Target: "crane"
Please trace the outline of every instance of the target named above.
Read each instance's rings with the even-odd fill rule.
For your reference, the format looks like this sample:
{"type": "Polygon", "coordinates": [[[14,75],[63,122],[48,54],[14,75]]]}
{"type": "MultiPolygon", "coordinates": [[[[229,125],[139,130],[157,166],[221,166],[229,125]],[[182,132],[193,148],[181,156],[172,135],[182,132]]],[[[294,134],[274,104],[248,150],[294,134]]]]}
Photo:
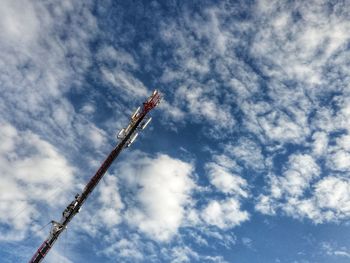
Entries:
{"type": "Polygon", "coordinates": [[[62,218],[58,221],[51,221],[51,229],[49,235],[37,250],[29,262],[30,263],[38,263],[42,261],[48,253],[61,234],[67,227],[69,223],[80,210],[82,206],[104,175],[108,169],[124,148],[130,147],[137,137],[139,131],[144,130],[151,120],[151,118],[146,115],[160,103],[162,97],[159,91],[155,90],[149,98],[132,114],[130,122],[128,126],[120,131],[118,134],[119,143],[115,146],[94,175],[89,181],[81,193],[76,195],[74,199],[65,209],[62,213],[62,218]]]}

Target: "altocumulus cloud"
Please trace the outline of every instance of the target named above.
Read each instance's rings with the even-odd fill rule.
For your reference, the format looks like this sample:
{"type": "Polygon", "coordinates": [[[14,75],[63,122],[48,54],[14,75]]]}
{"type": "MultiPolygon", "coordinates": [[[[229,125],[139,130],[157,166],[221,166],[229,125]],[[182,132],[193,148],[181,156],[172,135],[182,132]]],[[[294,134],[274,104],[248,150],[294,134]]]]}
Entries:
{"type": "MultiPolygon", "coordinates": [[[[117,1],[95,2],[48,1],[40,2],[15,0],[3,2],[0,8],[0,121],[1,125],[0,170],[2,174],[0,220],[2,241],[21,240],[38,228],[40,212],[59,212],[46,200],[59,197],[63,207],[72,188],[54,188],[53,177],[59,184],[79,186],[75,174],[92,173],[106,153],[112,133],[126,123],[130,105],[148,94],[151,86],[160,87],[166,96],[155,125],[162,129],[151,148],[146,134],[136,151],[127,154],[127,161],[111,170],[77,220],[79,227],[73,225],[74,237],[71,242],[78,246],[81,232],[97,240],[92,251],[107,260],[121,259],[125,261],[210,262],[243,261],[253,255],[243,251],[234,255],[238,240],[235,227],[241,230],[266,228],[254,219],[263,217],[268,222],[278,218],[294,218],[293,224],[314,223],[323,224],[347,221],[350,217],[349,177],[350,149],[349,35],[349,6],[346,2],[312,1],[276,1],[201,3],[199,7],[191,4],[177,5],[171,2],[166,9],[160,3],[124,5],[117,1]],[[167,146],[178,137],[183,153],[167,146]]],[[[348,258],[348,247],[325,242],[320,246],[324,257],[348,258]]],[[[317,252],[302,259],[295,246],[293,261],[302,262],[319,257],[317,252]]],[[[249,236],[259,253],[259,236],[249,236]]],[[[67,257],[78,261],[91,260],[67,253],[67,257]]],[[[269,263],[277,260],[266,252],[269,263]]]]}
{"type": "Polygon", "coordinates": [[[40,217],[40,205],[46,205],[49,200],[58,200],[58,204],[63,205],[63,200],[58,198],[68,192],[74,183],[74,169],[53,145],[43,140],[37,135],[29,131],[19,131],[11,125],[7,123],[0,123],[0,138],[1,142],[0,151],[0,171],[2,175],[2,179],[0,195],[1,199],[1,211],[0,216],[1,226],[1,240],[18,240],[24,238],[28,231],[35,231],[39,226],[33,222],[40,217]]]}
{"type": "Polygon", "coordinates": [[[166,155],[160,155],[154,158],[135,155],[131,159],[139,159],[137,167],[132,163],[122,166],[123,170],[121,176],[127,183],[129,187],[135,188],[135,193],[134,206],[132,206],[126,211],[125,218],[127,222],[153,238],[162,241],[168,241],[176,234],[186,215],[186,208],[192,203],[191,193],[195,186],[192,176],[193,167],[192,164],[171,158],[166,155]]]}

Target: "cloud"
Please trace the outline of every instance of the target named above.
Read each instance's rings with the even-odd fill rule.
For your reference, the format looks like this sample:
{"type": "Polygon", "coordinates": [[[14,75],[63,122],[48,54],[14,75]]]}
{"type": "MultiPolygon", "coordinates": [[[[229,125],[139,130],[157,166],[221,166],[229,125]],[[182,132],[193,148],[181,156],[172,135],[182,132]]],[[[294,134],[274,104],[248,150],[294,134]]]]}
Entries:
{"type": "Polygon", "coordinates": [[[324,178],[316,184],[315,188],[315,198],[319,207],[324,210],[328,210],[332,218],[337,218],[341,219],[350,216],[350,180],[346,178],[342,178],[330,176],[324,178]]]}
{"type": "Polygon", "coordinates": [[[259,195],[256,201],[255,208],[258,211],[264,214],[271,215],[275,215],[276,213],[276,204],[274,199],[267,195],[260,194],[262,195],[259,195]]]}
{"type": "Polygon", "coordinates": [[[93,213],[99,217],[95,220],[100,223],[103,222],[104,226],[110,228],[120,223],[122,219],[121,218],[121,211],[124,207],[124,204],[122,203],[120,195],[118,189],[118,184],[117,177],[108,175],[104,177],[102,185],[100,185],[98,190],[99,194],[98,199],[98,209],[96,213],[93,213]]]}
{"type": "Polygon", "coordinates": [[[74,262],[68,259],[66,254],[61,251],[58,252],[56,249],[56,252],[53,248],[53,250],[51,250],[49,254],[45,258],[45,260],[49,263],[71,263],[74,262]]]}
{"type": "Polygon", "coordinates": [[[222,193],[226,193],[244,197],[247,197],[248,195],[246,188],[247,188],[247,184],[246,180],[238,175],[231,173],[225,168],[215,163],[209,163],[205,166],[208,170],[208,174],[210,181],[211,184],[215,186],[218,190],[224,192],[222,193]]]}
{"type": "Polygon", "coordinates": [[[350,253],[348,249],[345,248],[347,247],[338,247],[337,245],[333,244],[335,242],[322,242],[321,245],[321,249],[326,255],[331,256],[342,257],[346,258],[350,258],[350,253]]]}
{"type": "MultiPolygon", "coordinates": [[[[122,199],[119,180],[117,175],[107,172],[99,183],[95,190],[94,197],[89,198],[82,208],[78,216],[75,217],[74,221],[77,221],[76,225],[71,225],[72,232],[74,231],[78,241],[82,233],[102,242],[106,248],[101,252],[108,256],[117,250],[116,245],[111,243],[111,240],[115,241],[117,240],[116,236],[120,234],[118,226],[123,223],[123,209],[125,208],[125,204],[122,199]],[[108,233],[104,232],[108,230],[108,233]]],[[[85,186],[81,185],[81,189],[85,186]]],[[[98,167],[98,163],[95,165],[98,167]]]]}
{"type": "Polygon", "coordinates": [[[162,241],[169,241],[173,236],[177,234],[178,229],[180,228],[185,217],[186,206],[190,205],[191,199],[191,193],[195,186],[194,182],[191,176],[193,168],[191,164],[170,157],[166,155],[159,155],[153,158],[143,155],[134,154],[130,159],[137,159],[137,166],[130,163],[121,166],[121,178],[126,181],[129,188],[135,188],[133,196],[132,204],[126,212],[125,217],[126,222],[148,236],[155,240],[162,241]]]}
{"type": "Polygon", "coordinates": [[[287,193],[292,196],[301,196],[306,188],[307,188],[313,179],[318,177],[320,173],[320,169],[314,160],[310,155],[302,154],[304,155],[293,155],[289,157],[288,164],[288,169],[284,173],[283,178],[280,179],[280,187],[287,193]]]}
{"type": "MultiPolygon", "coordinates": [[[[39,29],[40,23],[37,18],[34,7],[31,5],[24,6],[22,1],[5,1],[2,6],[0,10],[1,17],[2,17],[0,26],[2,34],[6,36],[6,41],[10,42],[12,44],[18,44],[27,45],[36,40],[39,33],[39,29]],[[21,12],[22,16],[17,16],[17,10],[21,12]]],[[[3,43],[5,39],[2,39],[3,43]]]]}
{"type": "Polygon", "coordinates": [[[330,159],[331,165],[333,169],[341,171],[349,171],[350,169],[350,153],[346,151],[342,150],[340,150],[333,153],[330,159]]]}
{"type": "Polygon", "coordinates": [[[200,257],[198,253],[194,251],[189,247],[185,247],[174,247],[172,250],[172,258],[173,258],[171,262],[173,263],[190,262],[194,260],[196,260],[197,261],[200,257]]]}
{"type": "Polygon", "coordinates": [[[329,148],[327,162],[328,160],[328,166],[334,170],[338,171],[342,171],[345,172],[350,170],[349,162],[350,160],[350,152],[349,141],[350,143],[349,135],[345,134],[340,136],[335,139],[335,145],[329,148]]]}
{"type": "Polygon", "coordinates": [[[235,143],[230,143],[225,146],[225,149],[228,154],[232,156],[236,162],[241,163],[244,167],[249,168],[256,170],[260,170],[264,169],[265,164],[264,163],[264,157],[262,154],[261,146],[259,145],[255,142],[247,138],[243,137],[242,137],[235,143]]]}
{"type": "MultiPolygon", "coordinates": [[[[314,1],[306,3],[284,3],[276,1],[272,3],[268,4],[264,1],[260,1],[256,9],[256,16],[261,25],[251,48],[254,56],[262,62],[261,67],[267,75],[283,80],[288,79],[292,79],[303,82],[311,86],[318,84],[323,80],[322,71],[322,67],[327,63],[329,58],[337,52],[343,49],[347,39],[345,32],[349,26],[344,20],[343,13],[329,13],[325,1],[314,1]],[[279,7],[280,12],[276,12],[279,7]],[[296,12],[299,16],[295,17],[296,12]],[[274,41],[270,41],[273,37],[274,41]]],[[[341,5],[336,5],[338,9],[341,5]]]]}
{"type": "Polygon", "coordinates": [[[96,35],[97,29],[95,18],[91,13],[89,1],[83,5],[66,1],[62,1],[53,5],[48,2],[41,2],[17,0],[13,1],[5,1],[0,9],[1,14],[0,23],[1,30],[0,53],[0,101],[1,119],[12,123],[16,126],[24,127],[33,131],[59,147],[66,148],[64,146],[74,147],[76,139],[81,135],[78,127],[86,126],[87,120],[75,112],[75,107],[66,96],[73,88],[79,89],[85,78],[84,74],[91,64],[91,54],[89,48],[89,41],[96,35]],[[69,27],[65,26],[69,19],[69,27]]]}
{"type": "Polygon", "coordinates": [[[117,68],[126,69],[137,69],[138,65],[133,56],[124,50],[120,49],[116,50],[113,46],[105,45],[101,47],[100,47],[96,55],[96,57],[100,63],[106,64],[110,64],[115,63],[115,67],[117,68]]]}
{"type": "Polygon", "coordinates": [[[2,144],[0,148],[0,171],[3,177],[0,194],[0,220],[1,224],[2,240],[19,240],[24,238],[27,231],[35,230],[36,224],[32,222],[40,219],[40,206],[45,205],[47,209],[55,209],[57,204],[63,204],[66,198],[58,198],[66,195],[72,188],[74,180],[74,169],[68,162],[63,155],[58,152],[56,148],[49,143],[43,140],[37,135],[29,131],[19,131],[15,127],[8,123],[1,123],[0,136],[2,144]],[[55,202],[49,202],[55,200],[55,202]]]}
{"type": "Polygon", "coordinates": [[[348,179],[330,175],[319,179],[320,169],[313,159],[310,155],[294,155],[289,158],[289,165],[282,177],[270,176],[270,195],[259,195],[256,207],[257,210],[265,214],[275,214],[277,210],[282,210],[285,214],[299,219],[308,218],[317,223],[341,220],[350,217],[350,205],[349,186],[350,184],[348,179]],[[309,193],[306,195],[306,190],[309,193]]]}
{"type": "Polygon", "coordinates": [[[98,49],[96,56],[99,66],[98,65],[99,72],[101,76],[97,76],[100,78],[108,85],[112,85],[117,91],[127,95],[130,98],[143,98],[149,95],[149,91],[142,82],[137,78],[136,78],[134,73],[140,68],[134,56],[123,49],[115,49],[113,46],[105,45],[98,49]]]}
{"type": "Polygon", "coordinates": [[[102,67],[104,68],[101,68],[101,72],[104,79],[107,83],[111,84],[117,88],[131,96],[144,97],[148,95],[149,93],[147,89],[143,84],[142,82],[135,78],[130,74],[126,72],[118,70],[119,69],[111,69],[106,67],[102,67]]]}
{"type": "MultiPolygon", "coordinates": [[[[210,197],[205,204],[197,213],[202,222],[196,222],[198,226],[203,225],[215,226],[219,229],[225,229],[232,228],[239,225],[243,222],[249,220],[250,216],[248,212],[241,210],[241,199],[248,199],[250,195],[248,183],[243,177],[239,175],[242,171],[242,169],[235,160],[228,155],[223,154],[219,155],[213,155],[213,161],[209,162],[205,165],[206,171],[209,179],[209,183],[214,186],[217,191],[225,194],[225,198],[219,198],[215,196],[210,197]]],[[[249,162],[249,153],[248,155],[243,145],[243,148],[240,152],[241,146],[239,143],[236,149],[232,150],[233,146],[231,144],[228,148],[230,153],[235,152],[236,155],[249,162]]]]}
{"type": "MultiPolygon", "coordinates": [[[[39,221],[37,212],[56,208],[45,205],[47,192],[55,198],[64,190],[54,189],[51,177],[41,175],[54,173],[61,184],[72,183],[74,170],[66,159],[90,165],[96,164],[96,154],[101,155],[115,126],[120,127],[128,103],[121,96],[133,100],[149,95],[147,85],[163,85],[167,97],[160,109],[167,126],[180,132],[182,128],[191,129],[194,123],[200,137],[204,134],[210,148],[207,164],[203,166],[206,177],[194,178],[195,165],[164,154],[152,156],[141,153],[129,155],[139,162],[126,161],[118,171],[101,183],[95,201],[86,207],[86,213],[94,211],[94,216],[78,227],[101,240],[104,226],[113,229],[101,241],[112,243],[108,256],[119,253],[123,260],[142,260],[146,250],[141,242],[173,241],[177,248],[164,251],[174,255],[173,260],[224,262],[224,257],[204,256],[187,245],[179,246],[188,236],[182,237],[182,230],[196,229],[205,241],[229,240],[227,247],[235,245],[232,236],[224,237],[224,232],[250,219],[252,213],[242,208],[242,200],[255,203],[256,210],[271,215],[281,214],[300,219],[307,218],[317,223],[345,220],[349,218],[350,108],[348,87],[349,37],[348,7],[342,2],[330,4],[326,1],[295,2],[259,1],[254,5],[243,3],[239,5],[226,2],[214,6],[204,5],[194,11],[188,4],[177,9],[176,17],[163,17],[157,12],[149,14],[143,5],[134,7],[145,12],[143,24],[152,21],[153,27],[144,35],[138,28],[128,24],[126,34],[115,28],[109,33],[106,25],[126,25],[129,19],[98,17],[106,7],[88,2],[51,1],[45,2],[6,0],[0,8],[0,119],[1,127],[0,168],[6,176],[1,186],[1,212],[13,209],[0,217],[6,228],[13,221],[13,231],[4,232],[4,239],[22,239],[25,235],[24,226],[34,219],[39,221]],[[116,237],[121,229],[139,232],[133,236],[116,237]],[[107,114],[112,109],[121,118],[117,120],[107,114]],[[223,152],[217,155],[216,144],[223,152]]],[[[201,171],[201,158],[199,154],[196,168],[201,171]]],[[[348,250],[337,249],[339,255],[348,250]]],[[[153,1],[152,8],[160,5],[153,1]]]]}
{"type": "MultiPolygon", "coordinates": [[[[163,74],[160,81],[168,86],[172,96],[169,98],[169,104],[186,111],[183,117],[187,121],[192,121],[193,119],[197,122],[209,121],[212,127],[210,132],[207,132],[209,136],[217,137],[219,133],[231,133],[236,123],[236,119],[232,112],[232,104],[229,98],[224,104],[222,98],[226,97],[227,89],[226,85],[220,82],[231,83],[233,77],[230,73],[222,80],[222,75],[231,70],[226,66],[232,63],[232,68],[237,64],[237,74],[236,81],[251,79],[255,78],[246,73],[247,67],[242,70],[238,65],[241,66],[240,62],[232,53],[227,51],[231,44],[237,37],[227,30],[224,20],[226,17],[221,8],[205,8],[201,11],[193,15],[185,8],[178,19],[172,20],[165,20],[161,23],[160,30],[161,39],[167,47],[171,47],[165,51],[174,59],[162,65],[163,74]],[[173,91],[170,88],[174,86],[173,91]]],[[[255,89],[255,85],[250,85],[246,88],[244,83],[241,88],[242,92],[250,92],[246,89],[255,89]]],[[[231,94],[232,87],[229,88],[231,94]]]]}
{"type": "Polygon", "coordinates": [[[315,132],[312,136],[313,142],[313,146],[312,144],[313,149],[313,153],[317,156],[319,156],[325,154],[327,149],[328,143],[328,137],[327,133],[323,132],[315,132]]]}
{"type": "Polygon", "coordinates": [[[193,250],[191,247],[183,245],[179,246],[181,245],[173,247],[170,251],[165,251],[170,254],[170,258],[172,263],[189,262],[209,262],[224,263],[228,262],[221,256],[214,256],[206,255],[202,253],[199,253],[193,250]]]}
{"type": "Polygon", "coordinates": [[[92,143],[94,147],[98,149],[105,145],[106,143],[106,132],[98,128],[94,125],[90,125],[90,127],[88,127],[88,130],[87,134],[88,138],[92,143]]]}
{"type": "Polygon", "coordinates": [[[349,184],[348,180],[332,176],[329,176],[319,181],[312,186],[316,189],[311,192],[311,197],[300,197],[290,196],[285,199],[280,199],[267,195],[260,195],[255,208],[262,213],[267,214],[274,215],[277,211],[282,210],[285,214],[294,218],[301,219],[307,218],[316,223],[335,222],[346,219],[350,216],[349,209],[349,184]]]}
{"type": "Polygon", "coordinates": [[[349,252],[338,250],[340,251],[334,251],[334,255],[337,256],[345,257],[350,258],[350,253],[349,252]]]}
{"type": "Polygon", "coordinates": [[[176,98],[178,103],[183,106],[186,107],[187,111],[201,121],[202,118],[216,125],[221,128],[231,128],[235,123],[234,117],[230,113],[230,109],[228,105],[222,106],[215,99],[211,98],[210,94],[205,94],[205,92],[200,88],[192,86],[190,87],[182,86],[176,90],[176,98]]]}
{"type": "Polygon", "coordinates": [[[263,118],[262,117],[260,123],[264,130],[265,134],[269,137],[274,140],[281,141],[299,141],[303,136],[304,130],[299,126],[287,115],[281,112],[274,112],[263,118]]]}
{"type": "Polygon", "coordinates": [[[243,237],[242,240],[243,245],[244,245],[248,248],[252,249],[253,247],[253,243],[252,239],[247,237],[243,237]]]}
{"type": "Polygon", "coordinates": [[[78,79],[78,74],[88,66],[89,62],[85,56],[89,53],[86,49],[86,41],[90,38],[85,34],[85,30],[90,32],[92,36],[95,29],[94,18],[86,11],[83,16],[74,16],[71,26],[71,31],[64,40],[56,35],[61,32],[58,28],[57,21],[59,19],[64,20],[65,16],[79,7],[63,2],[55,7],[52,14],[47,5],[28,1],[15,0],[17,1],[7,1],[1,8],[2,14],[0,24],[2,26],[1,57],[4,64],[0,65],[0,77],[2,81],[1,89],[4,91],[1,98],[6,102],[5,98],[12,103],[16,102],[19,109],[38,114],[46,102],[56,98],[72,86],[70,85],[64,85],[73,77],[72,72],[75,72],[75,79],[78,79]],[[68,53],[75,56],[73,61],[66,60],[68,53]],[[80,64],[78,71],[73,70],[69,63],[73,65],[80,64]],[[85,19],[84,27],[77,26],[81,19],[85,19]],[[16,91],[16,96],[9,96],[16,91]],[[81,42],[77,45],[78,38],[81,42]]]}
{"type": "Polygon", "coordinates": [[[235,199],[231,198],[226,200],[218,201],[214,200],[209,202],[207,206],[204,209],[201,214],[202,219],[208,224],[211,225],[216,226],[223,229],[231,228],[239,225],[243,222],[249,220],[249,215],[247,211],[240,211],[240,203],[235,199]]]}
{"type": "Polygon", "coordinates": [[[114,257],[117,252],[118,256],[128,261],[132,260],[134,262],[138,262],[144,260],[144,258],[143,251],[139,249],[142,247],[140,243],[140,237],[136,235],[132,235],[130,239],[121,239],[108,247],[103,249],[103,254],[107,255],[108,256],[114,257]]]}

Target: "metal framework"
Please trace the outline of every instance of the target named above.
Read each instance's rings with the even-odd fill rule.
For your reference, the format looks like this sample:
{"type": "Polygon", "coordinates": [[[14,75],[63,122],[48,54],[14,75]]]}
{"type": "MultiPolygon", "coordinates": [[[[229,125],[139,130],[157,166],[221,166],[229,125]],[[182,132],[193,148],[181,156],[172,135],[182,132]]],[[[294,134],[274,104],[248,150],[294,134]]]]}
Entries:
{"type": "Polygon", "coordinates": [[[77,194],[74,199],[65,209],[62,214],[61,220],[57,222],[55,221],[51,221],[52,225],[49,236],[47,238],[37,250],[29,262],[30,263],[38,263],[42,261],[61,234],[67,227],[69,223],[80,210],[85,201],[97,185],[108,169],[123,149],[130,146],[135,140],[138,135],[138,131],[143,130],[151,120],[151,118],[145,116],[160,103],[161,98],[160,94],[156,89],[151,96],[143,103],[143,105],[136,110],[131,117],[131,120],[128,126],[120,131],[118,135],[119,142],[107,157],[95,174],[87,184],[81,194],[77,194]]]}

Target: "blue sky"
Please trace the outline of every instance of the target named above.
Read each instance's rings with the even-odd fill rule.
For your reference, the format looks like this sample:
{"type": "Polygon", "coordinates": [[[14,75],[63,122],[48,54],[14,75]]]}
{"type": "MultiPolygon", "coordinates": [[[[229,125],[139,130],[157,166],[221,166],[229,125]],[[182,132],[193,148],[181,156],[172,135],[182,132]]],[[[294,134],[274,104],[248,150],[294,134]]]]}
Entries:
{"type": "Polygon", "coordinates": [[[61,212],[84,186],[116,143],[115,134],[127,124],[130,115],[157,87],[164,95],[163,103],[152,113],[153,121],[132,146],[124,151],[47,257],[46,262],[190,262],[335,263],[350,262],[350,93],[349,80],[350,6],[347,1],[70,1],[54,1],[4,0],[0,6],[0,255],[1,262],[27,262],[49,232],[48,222],[60,218],[61,212]]]}

